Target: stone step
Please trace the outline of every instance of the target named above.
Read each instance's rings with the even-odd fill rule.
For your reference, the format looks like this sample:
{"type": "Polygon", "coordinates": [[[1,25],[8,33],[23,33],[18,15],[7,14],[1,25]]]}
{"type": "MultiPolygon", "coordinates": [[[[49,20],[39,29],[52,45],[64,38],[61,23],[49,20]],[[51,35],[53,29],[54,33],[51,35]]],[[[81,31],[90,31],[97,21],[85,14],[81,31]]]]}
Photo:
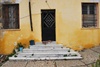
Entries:
{"type": "Polygon", "coordinates": [[[46,50],[44,51],[49,50],[70,50],[70,48],[44,48],[46,49],[40,48],[35,49],[37,48],[32,49],[30,48],[26,48],[22,50],[27,51],[36,50],[40,51],[38,50],[46,50]]]}
{"type": "Polygon", "coordinates": [[[27,51],[71,51],[69,50],[74,51],[72,49],[66,48],[44,48],[46,49],[40,48],[36,48],[32,49],[31,47],[31,49],[27,48],[22,50],[24,51],[22,52],[27,51]]]}
{"type": "MultiPolygon", "coordinates": [[[[75,58],[76,56],[77,59],[80,58],[78,59],[82,58],[80,54],[77,52],[69,52],[65,51],[67,52],[52,52],[50,53],[46,52],[48,53],[44,52],[45,53],[42,52],[38,53],[40,52],[36,53],[23,53],[21,52],[17,54],[19,55],[16,54],[18,60],[19,56],[20,58],[24,58],[25,57],[29,59],[30,57],[32,59],[33,57],[35,61],[36,58],[34,57],[39,57],[41,61],[41,58],[50,57],[48,58],[56,57],[64,57],[65,56],[70,57],[74,57],[75,58]]],[[[14,55],[12,59],[11,57],[10,60],[14,60],[14,55]]],[[[68,59],[73,59],[71,58],[65,58],[68,59]]],[[[57,58],[55,58],[55,59],[56,59],[57,58]]]]}
{"type": "Polygon", "coordinates": [[[58,47],[59,46],[63,47],[63,45],[61,44],[45,44],[47,45],[41,44],[36,44],[34,45],[29,45],[32,47],[37,46],[41,47],[42,46],[54,46],[58,47]]]}
{"type": "Polygon", "coordinates": [[[15,57],[17,58],[13,57],[8,58],[11,60],[61,60],[65,59],[63,60],[68,59],[82,59],[82,57],[33,57],[29,58],[25,57],[15,57]]]}
{"type": "MultiPolygon", "coordinates": [[[[53,42],[49,42],[46,44],[57,44],[56,41],[51,41],[53,42]]],[[[41,42],[35,42],[36,45],[41,44],[45,45],[41,42]]]]}
{"type": "Polygon", "coordinates": [[[8,58],[11,60],[43,60],[47,59],[45,60],[58,59],[78,59],[82,58],[80,54],[72,49],[63,47],[61,44],[56,44],[55,42],[53,43],[49,43],[45,45],[44,45],[41,43],[34,43],[36,44],[31,46],[28,48],[22,50],[24,51],[20,52],[18,52],[13,56],[8,58]]]}
{"type": "Polygon", "coordinates": [[[51,48],[49,49],[60,48],[62,47],[30,47],[30,49],[42,49],[49,48],[47,49],[51,48]]]}
{"type": "Polygon", "coordinates": [[[68,56],[79,56],[81,55],[77,52],[65,52],[59,53],[53,52],[51,53],[20,53],[17,55],[16,53],[16,56],[21,57],[26,57],[24,56],[29,57],[33,57],[31,56],[35,57],[33,56],[38,57],[48,57],[46,56],[51,57],[57,57],[55,56],[61,57],[65,55],[68,56]]]}
{"type": "Polygon", "coordinates": [[[59,52],[73,52],[75,51],[71,49],[69,50],[65,49],[61,50],[62,49],[58,50],[23,50],[23,53],[33,53],[31,52],[36,53],[45,53],[56,52],[54,53],[59,52]]]}
{"type": "MultiPolygon", "coordinates": [[[[36,53],[40,52],[38,53],[43,52],[47,53],[54,52],[67,52],[69,51],[63,50],[57,50],[59,51],[55,50],[45,50],[47,51],[43,50],[42,51],[40,50],[35,50],[33,51],[29,50],[27,51],[23,51],[23,53],[33,53],[31,52],[36,53]]],[[[71,52],[73,52],[72,50],[71,52]]]]}
{"type": "Polygon", "coordinates": [[[26,53],[20,52],[17,54],[26,54],[24,55],[33,54],[67,54],[74,53],[78,53],[76,52],[69,52],[65,51],[67,52],[63,51],[62,52],[56,51],[55,52],[53,51],[49,52],[32,52],[26,53]]]}
{"type": "Polygon", "coordinates": [[[39,44],[41,45],[36,45],[30,46],[30,49],[40,49],[51,48],[51,49],[56,48],[63,48],[63,46],[61,45],[56,45],[58,44],[53,45],[47,44],[49,45],[43,45],[39,44]]]}

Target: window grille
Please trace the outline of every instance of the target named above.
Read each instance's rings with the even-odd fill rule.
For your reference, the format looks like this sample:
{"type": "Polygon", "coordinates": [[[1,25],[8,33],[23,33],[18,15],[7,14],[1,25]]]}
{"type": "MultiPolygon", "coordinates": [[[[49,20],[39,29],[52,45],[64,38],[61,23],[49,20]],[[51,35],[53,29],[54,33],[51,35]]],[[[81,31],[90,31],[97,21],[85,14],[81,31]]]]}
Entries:
{"type": "Polygon", "coordinates": [[[83,24],[82,22],[82,27],[97,27],[97,13],[96,4],[94,3],[83,3],[82,6],[82,20],[83,24]]]}

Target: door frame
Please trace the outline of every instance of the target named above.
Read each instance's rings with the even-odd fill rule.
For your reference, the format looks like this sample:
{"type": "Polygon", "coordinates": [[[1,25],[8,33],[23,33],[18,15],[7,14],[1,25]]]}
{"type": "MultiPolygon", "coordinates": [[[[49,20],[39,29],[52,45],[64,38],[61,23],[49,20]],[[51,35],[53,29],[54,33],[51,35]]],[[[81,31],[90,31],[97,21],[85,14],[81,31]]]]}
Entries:
{"type": "Polygon", "coordinates": [[[45,10],[54,10],[55,12],[55,42],[56,40],[56,9],[41,9],[41,42],[42,40],[42,11],[45,10]]]}

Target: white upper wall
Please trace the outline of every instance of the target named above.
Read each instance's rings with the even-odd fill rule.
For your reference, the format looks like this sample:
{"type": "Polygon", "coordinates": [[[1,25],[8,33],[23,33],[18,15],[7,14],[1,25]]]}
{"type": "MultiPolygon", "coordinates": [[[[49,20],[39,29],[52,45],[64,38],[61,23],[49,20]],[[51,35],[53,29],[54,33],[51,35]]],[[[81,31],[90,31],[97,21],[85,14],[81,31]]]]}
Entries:
{"type": "Polygon", "coordinates": [[[16,0],[15,3],[19,3],[23,0],[16,0]]]}
{"type": "Polygon", "coordinates": [[[23,0],[0,0],[1,3],[8,1],[7,2],[19,3],[23,0]]]}
{"type": "Polygon", "coordinates": [[[100,0],[89,0],[92,2],[100,2],[100,0]]]}
{"type": "MultiPolygon", "coordinates": [[[[19,3],[23,0],[0,0],[1,4],[2,3],[5,1],[13,2],[18,3],[19,3]]],[[[90,0],[90,2],[100,2],[100,0],[90,0]]],[[[81,0],[83,1],[85,0],[81,0]]],[[[87,0],[87,1],[88,1],[89,0],[87,0]]]]}

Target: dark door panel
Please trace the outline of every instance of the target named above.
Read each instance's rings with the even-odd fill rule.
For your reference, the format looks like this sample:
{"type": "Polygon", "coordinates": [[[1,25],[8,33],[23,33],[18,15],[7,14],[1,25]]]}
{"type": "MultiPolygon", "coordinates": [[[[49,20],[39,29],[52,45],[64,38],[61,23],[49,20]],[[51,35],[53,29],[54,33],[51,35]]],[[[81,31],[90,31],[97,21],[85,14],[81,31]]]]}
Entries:
{"type": "Polygon", "coordinates": [[[55,41],[55,10],[42,10],[41,19],[42,17],[42,41],[45,41],[50,40],[55,41]]]}

